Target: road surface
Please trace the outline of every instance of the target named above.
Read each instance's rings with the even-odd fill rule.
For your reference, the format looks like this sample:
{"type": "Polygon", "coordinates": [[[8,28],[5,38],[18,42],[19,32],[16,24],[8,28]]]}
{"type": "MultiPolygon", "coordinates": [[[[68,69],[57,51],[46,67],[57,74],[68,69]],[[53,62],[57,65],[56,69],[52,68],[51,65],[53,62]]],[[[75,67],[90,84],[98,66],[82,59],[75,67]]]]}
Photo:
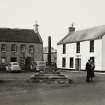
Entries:
{"type": "Polygon", "coordinates": [[[38,83],[34,83],[27,81],[29,82],[23,81],[28,78],[33,74],[31,73],[1,73],[0,76],[0,81],[1,79],[0,86],[0,105],[104,105],[105,103],[105,74],[102,74],[96,73],[95,79],[94,81],[90,83],[86,83],[85,80],[86,73],[84,72],[64,72],[62,73],[73,80],[72,84],[68,85],[49,84],[41,83],[43,84],[38,83]],[[2,80],[5,80],[3,83],[2,80]],[[12,81],[13,80],[15,81],[12,81]]]}

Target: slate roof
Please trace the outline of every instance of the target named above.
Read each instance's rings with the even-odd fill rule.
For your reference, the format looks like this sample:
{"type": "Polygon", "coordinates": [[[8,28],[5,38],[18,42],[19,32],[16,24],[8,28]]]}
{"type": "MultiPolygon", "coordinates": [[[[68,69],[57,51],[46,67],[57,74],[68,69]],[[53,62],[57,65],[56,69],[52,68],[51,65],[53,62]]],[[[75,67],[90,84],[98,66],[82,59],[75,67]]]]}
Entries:
{"type": "Polygon", "coordinates": [[[39,33],[35,33],[34,30],[30,29],[16,29],[4,28],[0,28],[0,41],[13,42],[17,42],[32,43],[42,43],[42,40],[39,33]]]}
{"type": "Polygon", "coordinates": [[[103,26],[99,26],[91,28],[78,31],[73,32],[66,35],[62,40],[57,43],[59,45],[60,44],[69,43],[73,43],[83,41],[92,40],[102,38],[103,35],[105,35],[105,25],[101,25],[103,26]]]}

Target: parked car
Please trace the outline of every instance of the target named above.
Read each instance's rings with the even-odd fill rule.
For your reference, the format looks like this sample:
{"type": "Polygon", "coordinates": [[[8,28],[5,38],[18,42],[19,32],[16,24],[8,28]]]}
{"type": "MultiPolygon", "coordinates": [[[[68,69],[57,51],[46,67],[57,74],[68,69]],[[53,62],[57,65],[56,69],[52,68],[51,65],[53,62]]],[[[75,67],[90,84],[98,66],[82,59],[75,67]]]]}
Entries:
{"type": "Polygon", "coordinates": [[[21,71],[21,67],[20,67],[18,62],[10,62],[6,67],[6,71],[11,72],[20,72],[21,71]]]}

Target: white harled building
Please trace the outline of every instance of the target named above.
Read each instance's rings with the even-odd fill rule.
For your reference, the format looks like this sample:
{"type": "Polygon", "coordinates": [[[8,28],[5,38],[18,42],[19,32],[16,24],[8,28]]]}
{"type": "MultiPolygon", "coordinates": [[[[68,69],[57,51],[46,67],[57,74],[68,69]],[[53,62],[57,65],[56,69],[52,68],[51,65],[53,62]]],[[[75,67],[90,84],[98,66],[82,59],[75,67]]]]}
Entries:
{"type": "Polygon", "coordinates": [[[75,26],[69,27],[69,32],[62,40],[57,43],[57,67],[62,69],[77,70],[85,70],[85,67],[86,63],[90,58],[94,60],[95,66],[95,71],[105,71],[105,25],[100,26],[96,27],[95,27],[78,31],[75,31],[75,26]]]}

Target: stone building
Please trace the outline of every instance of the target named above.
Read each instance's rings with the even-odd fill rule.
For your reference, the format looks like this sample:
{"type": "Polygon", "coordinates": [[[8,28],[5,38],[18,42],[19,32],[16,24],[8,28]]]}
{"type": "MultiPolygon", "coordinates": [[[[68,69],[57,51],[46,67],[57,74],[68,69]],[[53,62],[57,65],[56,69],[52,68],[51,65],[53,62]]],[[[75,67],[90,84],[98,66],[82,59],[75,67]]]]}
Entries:
{"type": "Polygon", "coordinates": [[[5,65],[9,63],[10,62],[17,62],[22,66],[20,67],[24,67],[26,62],[26,64],[31,64],[31,62],[38,61],[43,59],[43,42],[40,35],[38,31],[38,26],[39,25],[35,24],[35,30],[31,29],[16,29],[4,28],[0,28],[0,65],[5,65]]]}
{"type": "Polygon", "coordinates": [[[58,42],[57,46],[57,67],[62,69],[77,70],[85,70],[86,63],[88,60],[89,59],[93,59],[93,60],[95,64],[95,71],[105,71],[105,25],[101,25],[103,26],[99,26],[87,29],[76,31],[75,32],[75,27],[69,27],[69,31],[67,35],[60,41],[58,42]]]}

